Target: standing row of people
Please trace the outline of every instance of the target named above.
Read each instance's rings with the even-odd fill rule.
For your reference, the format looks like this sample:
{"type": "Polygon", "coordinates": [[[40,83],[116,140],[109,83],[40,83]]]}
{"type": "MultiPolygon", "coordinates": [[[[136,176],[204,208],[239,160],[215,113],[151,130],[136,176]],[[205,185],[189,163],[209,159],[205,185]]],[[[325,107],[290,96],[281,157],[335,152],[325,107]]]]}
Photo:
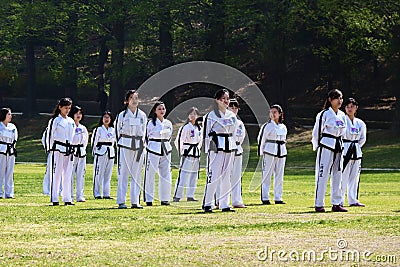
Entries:
{"type": "MultiPolygon", "coordinates": [[[[172,147],[170,143],[173,130],[172,123],[165,118],[166,110],[164,103],[159,101],[153,106],[152,117],[148,121],[146,114],[138,108],[139,96],[135,90],[129,90],[125,98],[125,107],[117,116],[115,124],[111,112],[103,112],[98,127],[93,130],[91,141],[94,158],[93,193],[95,198],[111,199],[110,192],[110,182],[115,158],[117,155],[118,175],[117,202],[118,208],[125,209],[129,177],[131,207],[141,209],[140,200],[142,185],[144,201],[147,206],[152,206],[154,199],[155,177],[157,171],[159,176],[158,194],[162,205],[169,205],[172,187],[171,160],[172,147]],[[142,182],[142,165],[146,166],[143,184],[142,182]],[[113,150],[116,143],[117,153],[113,150]]],[[[195,107],[188,112],[188,121],[179,129],[175,142],[178,152],[181,157],[179,174],[177,179],[173,197],[173,202],[179,202],[183,197],[183,191],[186,186],[187,201],[197,201],[194,196],[197,185],[200,163],[200,150],[203,142],[207,156],[206,183],[202,207],[205,212],[211,212],[217,206],[223,211],[233,211],[230,206],[230,197],[234,208],[244,208],[241,191],[242,144],[246,133],[243,123],[237,115],[239,108],[238,101],[230,99],[229,93],[225,88],[216,93],[212,110],[202,118],[195,107]],[[199,124],[199,117],[203,122],[203,129],[199,124]]],[[[344,98],[339,90],[329,92],[323,111],[317,115],[312,135],[313,150],[317,150],[316,169],[315,212],[324,212],[324,197],[329,176],[331,176],[331,193],[332,211],[348,211],[343,208],[346,190],[349,206],[364,206],[358,199],[358,186],[362,155],[361,148],[366,140],[366,127],[364,122],[355,117],[359,104],[351,97],[345,104],[346,116],[340,109],[344,98]]],[[[86,127],[80,123],[83,117],[82,108],[72,105],[72,100],[64,97],[58,103],[43,135],[42,142],[48,154],[48,162],[43,185],[43,193],[48,194],[53,205],[59,205],[59,195],[66,205],[74,205],[74,177],[76,177],[76,201],[85,203],[84,192],[84,178],[86,170],[86,149],[89,137],[86,127]]],[[[261,203],[271,205],[269,194],[272,174],[274,176],[274,204],[285,204],[282,198],[283,178],[286,155],[286,141],[287,129],[283,122],[283,109],[278,105],[272,105],[270,109],[270,120],[261,127],[258,137],[258,152],[262,159],[261,203]]],[[[13,182],[13,171],[16,153],[15,146],[18,135],[16,127],[11,122],[11,110],[4,108],[0,111],[0,166],[3,171],[0,187],[4,186],[4,196],[11,199],[14,195],[13,182]]]]}

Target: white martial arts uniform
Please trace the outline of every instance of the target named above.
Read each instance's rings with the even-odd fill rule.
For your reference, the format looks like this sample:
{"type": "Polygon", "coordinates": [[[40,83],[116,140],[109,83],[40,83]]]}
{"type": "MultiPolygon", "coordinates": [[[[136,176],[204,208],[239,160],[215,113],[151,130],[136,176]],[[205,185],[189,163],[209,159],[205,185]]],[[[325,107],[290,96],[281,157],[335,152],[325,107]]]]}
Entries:
{"type": "Polygon", "coordinates": [[[314,151],[318,149],[316,160],[315,176],[316,182],[316,186],[315,207],[324,207],[324,198],[327,186],[329,175],[331,176],[331,201],[332,205],[340,205],[342,199],[341,188],[343,157],[342,159],[343,143],[342,138],[345,134],[346,130],[346,117],[343,111],[338,110],[337,115],[334,111],[330,106],[330,109],[324,110],[317,114],[315,123],[312,134],[312,143],[314,151]]]}
{"type": "Polygon", "coordinates": [[[286,145],[287,127],[282,123],[275,123],[274,121],[270,121],[261,127],[257,140],[259,145],[258,152],[259,156],[262,156],[262,172],[261,195],[261,201],[269,201],[270,199],[269,193],[271,184],[271,178],[274,174],[274,201],[282,201],[283,187],[283,182],[285,163],[287,154],[286,145]]]}
{"type": "Polygon", "coordinates": [[[344,204],[345,200],[346,190],[347,192],[348,204],[350,205],[359,203],[358,198],[359,179],[360,175],[362,154],[361,148],[365,144],[366,140],[366,124],[360,119],[354,118],[352,122],[347,115],[346,118],[347,122],[346,133],[343,140],[344,144],[344,148],[343,155],[344,161],[341,187],[342,193],[342,200],[341,204],[344,204]]]}
{"type": "Polygon", "coordinates": [[[80,124],[75,128],[75,132],[72,143],[73,151],[73,170],[71,178],[71,195],[72,201],[74,198],[74,174],[76,177],[76,201],[85,201],[84,193],[84,189],[86,168],[86,149],[88,142],[88,133],[87,129],[84,125],[80,124]]]}
{"type": "Polygon", "coordinates": [[[159,180],[159,184],[158,189],[160,201],[165,202],[169,202],[171,195],[172,182],[171,165],[171,157],[172,147],[170,143],[173,128],[171,122],[164,118],[162,122],[157,118],[155,126],[151,120],[147,122],[147,149],[144,188],[144,202],[153,202],[154,198],[155,178],[156,171],[158,170],[159,180]]]}
{"type": "Polygon", "coordinates": [[[108,127],[108,129],[103,125],[95,129],[92,136],[91,143],[92,148],[94,157],[94,164],[93,193],[94,197],[110,197],[110,185],[115,155],[115,151],[114,147],[116,139],[115,135],[115,131],[114,127],[108,127]]]}
{"type": "Polygon", "coordinates": [[[15,161],[16,154],[16,150],[15,145],[18,138],[18,132],[16,126],[12,123],[8,122],[7,126],[2,122],[0,122],[0,187],[1,193],[0,197],[10,198],[14,198],[14,183],[13,176],[15,161]],[[4,192],[3,189],[3,184],[4,186],[4,192]]]}
{"type": "Polygon", "coordinates": [[[183,197],[183,191],[186,186],[186,194],[187,198],[194,198],[195,191],[197,187],[197,181],[199,176],[200,160],[200,149],[202,144],[202,140],[201,129],[195,125],[189,122],[188,122],[180,128],[174,143],[177,149],[180,156],[180,166],[179,175],[177,179],[174,196],[174,199],[179,199],[183,197]]]}
{"type": "Polygon", "coordinates": [[[226,110],[225,114],[218,110],[220,117],[218,117],[213,110],[205,115],[204,118],[203,136],[204,140],[205,152],[208,153],[207,160],[207,178],[202,208],[205,210],[212,210],[214,206],[214,196],[218,188],[219,190],[219,195],[216,201],[218,204],[220,209],[229,209],[229,198],[231,186],[230,179],[236,147],[235,135],[237,126],[237,120],[236,116],[232,111],[226,110]]]}
{"type": "Polygon", "coordinates": [[[241,182],[242,176],[242,166],[243,150],[242,145],[246,135],[246,130],[242,121],[239,118],[237,121],[237,126],[236,131],[234,137],[236,142],[237,148],[235,151],[235,154],[233,162],[232,171],[230,178],[231,188],[231,197],[233,206],[239,206],[243,205],[242,194],[242,186],[241,182]]]}
{"type": "Polygon", "coordinates": [[[118,114],[115,125],[116,129],[117,144],[118,150],[118,155],[117,159],[118,163],[118,173],[117,204],[125,204],[128,187],[128,179],[130,176],[130,198],[131,204],[139,205],[140,199],[142,170],[144,155],[144,144],[147,118],[145,113],[137,107],[134,113],[128,108],[127,109],[118,114]]]}
{"type": "Polygon", "coordinates": [[[59,201],[59,195],[61,183],[62,183],[62,201],[67,202],[72,202],[71,193],[71,180],[73,165],[73,159],[71,143],[72,142],[76,126],[72,118],[68,117],[64,118],[60,115],[55,118],[53,118],[49,121],[46,134],[46,147],[50,149],[50,157],[51,157],[49,170],[50,176],[50,201],[54,203],[59,201]]]}

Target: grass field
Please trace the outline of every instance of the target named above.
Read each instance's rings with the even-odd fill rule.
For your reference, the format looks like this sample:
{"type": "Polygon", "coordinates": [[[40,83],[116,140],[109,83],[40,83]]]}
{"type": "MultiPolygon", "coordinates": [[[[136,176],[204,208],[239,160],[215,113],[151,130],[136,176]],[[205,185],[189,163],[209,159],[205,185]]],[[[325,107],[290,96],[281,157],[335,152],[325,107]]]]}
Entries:
{"type": "MultiPolygon", "coordinates": [[[[285,175],[284,198],[288,205],[260,205],[259,174],[248,171],[243,175],[243,198],[248,208],[238,210],[234,213],[223,213],[216,211],[210,214],[204,214],[201,209],[201,203],[181,202],[167,207],[158,205],[140,210],[117,210],[115,200],[94,200],[92,193],[92,165],[88,164],[85,192],[87,202],[71,206],[50,206],[49,197],[41,195],[41,186],[45,166],[41,164],[17,164],[15,170],[15,199],[0,199],[0,266],[400,266],[400,171],[363,171],[361,175],[360,201],[366,204],[366,208],[350,208],[348,213],[331,213],[317,214],[313,212],[314,182],[313,166],[315,154],[311,151],[309,131],[301,131],[289,137],[289,153],[285,175]]],[[[370,131],[364,153],[363,167],[374,168],[400,168],[400,141],[386,131],[370,131]]],[[[39,141],[42,124],[26,123],[26,127],[20,127],[19,155],[18,161],[45,162],[45,156],[39,141]]],[[[196,197],[201,199],[204,191],[204,170],[202,170],[196,197]]],[[[115,197],[117,179],[115,173],[112,178],[111,196],[115,197]]],[[[257,158],[253,153],[250,157],[250,169],[257,165],[257,158]]],[[[174,168],[172,177],[175,183],[178,171],[174,168]]],[[[329,210],[330,199],[327,194],[325,207],[329,210]]]]}

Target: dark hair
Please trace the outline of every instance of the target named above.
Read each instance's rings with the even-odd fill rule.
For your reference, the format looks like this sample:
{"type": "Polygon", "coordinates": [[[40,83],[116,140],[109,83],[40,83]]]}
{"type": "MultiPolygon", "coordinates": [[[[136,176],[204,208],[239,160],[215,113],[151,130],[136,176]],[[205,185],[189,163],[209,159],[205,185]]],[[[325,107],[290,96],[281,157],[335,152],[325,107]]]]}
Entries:
{"type": "MultiPolygon", "coordinates": [[[[199,112],[198,108],[194,107],[191,107],[187,113],[187,117],[188,116],[194,111],[197,115],[198,116],[200,116],[200,112],[199,112]]],[[[194,125],[200,130],[199,120],[197,119],[196,118],[194,125]]],[[[187,119],[186,123],[189,123],[189,119],[187,119]]]]}
{"type": "Polygon", "coordinates": [[[11,109],[9,108],[1,108],[0,113],[0,120],[1,122],[5,121],[6,117],[6,115],[10,112],[11,114],[11,109]]]}
{"type": "Polygon", "coordinates": [[[332,100],[337,99],[341,96],[343,96],[343,94],[340,90],[336,89],[332,89],[334,90],[329,91],[324,105],[324,109],[327,109],[331,107],[331,102],[330,104],[329,98],[332,102],[332,100]]]}
{"type": "Polygon", "coordinates": [[[61,98],[58,102],[53,112],[52,118],[56,118],[60,113],[60,111],[59,107],[70,106],[72,105],[72,100],[70,98],[66,97],[65,98],[61,98]]]}
{"type": "Polygon", "coordinates": [[[280,115],[279,118],[278,122],[281,123],[282,123],[284,119],[284,115],[283,110],[281,106],[277,104],[273,104],[275,105],[270,106],[270,109],[274,109],[273,108],[277,109],[280,115]]]}
{"type": "MultiPolygon", "coordinates": [[[[219,90],[215,93],[214,98],[216,100],[220,99],[225,93],[227,93],[229,97],[229,91],[226,89],[221,89],[219,90]]],[[[212,107],[212,108],[214,112],[217,117],[221,117],[219,111],[218,103],[215,100],[212,107]]]]}
{"type": "Polygon", "coordinates": [[[358,107],[359,105],[357,101],[353,98],[348,98],[345,103],[344,106],[347,106],[348,104],[352,104],[358,107]]]}
{"type": "Polygon", "coordinates": [[[160,101],[157,101],[152,108],[151,112],[152,112],[151,120],[154,126],[156,125],[156,122],[157,116],[155,112],[156,108],[160,105],[165,105],[164,102],[160,101]]]}
{"type": "Polygon", "coordinates": [[[83,110],[81,107],[74,105],[76,106],[72,106],[70,111],[68,115],[70,117],[73,119],[74,119],[74,115],[80,111],[81,111],[82,115],[82,121],[84,117],[83,110]]]}
{"type": "Polygon", "coordinates": [[[229,107],[234,107],[232,106],[239,108],[239,104],[236,98],[232,98],[234,99],[230,99],[229,107]]]}
{"type": "Polygon", "coordinates": [[[130,90],[128,90],[125,95],[124,105],[124,109],[122,109],[126,111],[126,108],[127,110],[129,104],[129,100],[130,96],[136,93],[139,93],[136,90],[132,89],[130,90]]]}
{"type": "MultiPolygon", "coordinates": [[[[359,106],[358,102],[353,98],[348,98],[345,103],[344,105],[345,107],[350,104],[352,104],[358,108],[359,106]]],[[[357,115],[357,113],[356,111],[354,115],[357,115]]],[[[346,113],[347,115],[347,112],[346,113]]]]}
{"type": "Polygon", "coordinates": [[[109,115],[110,116],[110,120],[109,127],[114,127],[113,124],[114,121],[111,111],[104,111],[102,114],[100,119],[99,122],[98,126],[102,126],[103,124],[103,118],[105,115],[109,115]]]}

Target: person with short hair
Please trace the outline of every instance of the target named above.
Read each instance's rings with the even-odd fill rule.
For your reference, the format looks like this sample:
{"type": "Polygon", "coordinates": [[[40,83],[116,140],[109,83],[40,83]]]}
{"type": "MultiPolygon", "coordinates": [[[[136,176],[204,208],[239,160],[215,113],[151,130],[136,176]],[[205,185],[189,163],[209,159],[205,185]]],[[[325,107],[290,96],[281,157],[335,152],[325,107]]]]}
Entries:
{"type": "Polygon", "coordinates": [[[359,106],[357,101],[353,98],[349,98],[345,103],[346,118],[347,122],[346,133],[343,140],[344,144],[343,159],[343,170],[341,186],[342,194],[342,199],[341,204],[344,205],[346,192],[349,206],[352,207],[364,207],[365,204],[360,203],[358,199],[360,175],[361,169],[362,151],[361,149],[364,145],[366,141],[366,132],[367,134],[366,124],[360,119],[356,117],[357,111],[359,106]]]}
{"type": "Polygon", "coordinates": [[[73,155],[73,170],[71,178],[71,195],[72,201],[74,198],[74,175],[76,178],[76,202],[85,202],[84,191],[85,180],[86,166],[86,149],[88,142],[88,132],[86,127],[80,123],[83,118],[83,111],[81,107],[77,106],[73,106],[70,111],[69,115],[74,121],[76,126],[75,129],[75,133],[72,141],[73,155]]]}

